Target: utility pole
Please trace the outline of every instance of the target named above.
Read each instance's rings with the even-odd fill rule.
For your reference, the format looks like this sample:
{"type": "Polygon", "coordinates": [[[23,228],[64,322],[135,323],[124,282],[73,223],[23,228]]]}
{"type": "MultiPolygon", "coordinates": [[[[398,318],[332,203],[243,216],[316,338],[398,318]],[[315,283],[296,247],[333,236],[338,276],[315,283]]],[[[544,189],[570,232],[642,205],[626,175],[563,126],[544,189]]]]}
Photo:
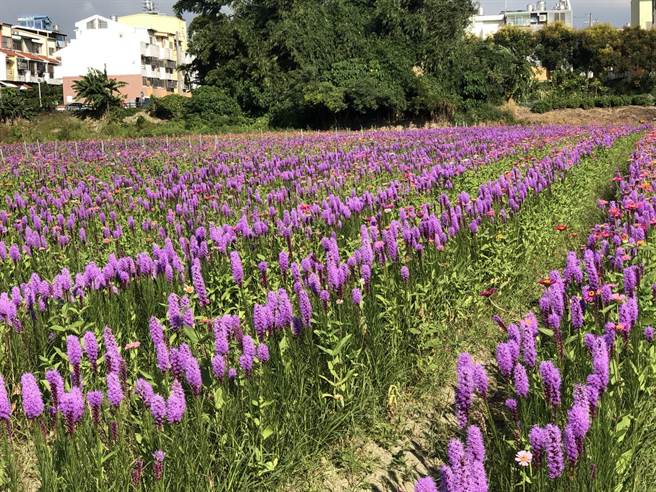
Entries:
{"type": "Polygon", "coordinates": [[[588,27],[592,27],[592,14],[590,11],[589,16],[588,23],[588,27]]]}

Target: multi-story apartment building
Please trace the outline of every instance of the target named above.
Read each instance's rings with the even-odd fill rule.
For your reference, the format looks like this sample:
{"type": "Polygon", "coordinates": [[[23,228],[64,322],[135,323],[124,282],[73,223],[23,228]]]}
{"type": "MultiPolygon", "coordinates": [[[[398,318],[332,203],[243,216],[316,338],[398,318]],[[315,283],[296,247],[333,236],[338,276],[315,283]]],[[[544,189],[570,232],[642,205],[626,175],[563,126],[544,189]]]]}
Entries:
{"type": "Polygon", "coordinates": [[[571,4],[569,0],[557,0],[555,4],[552,8],[547,7],[545,0],[540,0],[534,5],[528,5],[526,10],[507,11],[503,12],[505,16],[505,24],[537,30],[549,24],[560,23],[569,27],[573,27],[573,14],[571,4]]]}
{"type": "Polygon", "coordinates": [[[106,71],[109,77],[126,83],[121,90],[127,104],[134,104],[154,95],[160,97],[169,94],[184,94],[188,92],[183,73],[178,70],[180,66],[189,61],[187,53],[187,33],[185,21],[175,17],[150,12],[146,13],[110,18],[95,15],[75,23],[75,39],[65,48],[57,53],[61,58],[61,64],[57,69],[57,75],[63,79],[64,101],[67,103],[75,101],[74,82],[83,76],[92,68],[106,71]]]}
{"type": "Polygon", "coordinates": [[[66,46],[66,35],[59,32],[57,27],[47,16],[21,17],[16,25],[0,22],[0,80],[6,83],[36,83],[40,82],[55,83],[62,83],[55,78],[54,69],[60,63],[55,54],[60,49],[66,46]]]}
{"type": "Polygon", "coordinates": [[[529,4],[525,10],[502,11],[499,15],[484,15],[483,11],[480,7],[477,15],[472,16],[467,31],[471,34],[483,39],[493,35],[505,25],[510,25],[526,29],[537,30],[547,25],[557,23],[561,23],[569,27],[573,27],[573,17],[571,5],[569,0],[556,0],[556,2],[550,9],[547,5],[545,0],[538,0],[536,4],[529,4]]]}
{"type": "Polygon", "coordinates": [[[631,0],[631,27],[639,27],[645,29],[650,29],[654,27],[656,20],[656,0],[631,0]]]}

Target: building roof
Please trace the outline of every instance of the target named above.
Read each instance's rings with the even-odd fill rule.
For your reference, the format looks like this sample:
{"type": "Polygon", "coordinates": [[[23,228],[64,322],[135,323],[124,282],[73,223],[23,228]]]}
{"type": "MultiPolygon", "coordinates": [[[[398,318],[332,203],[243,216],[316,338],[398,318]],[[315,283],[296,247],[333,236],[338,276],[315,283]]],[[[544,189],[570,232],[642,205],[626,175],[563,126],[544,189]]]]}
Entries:
{"type": "Polygon", "coordinates": [[[0,52],[4,53],[9,56],[14,57],[35,61],[54,64],[59,64],[60,62],[55,58],[19,51],[9,49],[5,48],[0,48],[0,52]]]}
{"type": "Polygon", "coordinates": [[[18,24],[11,24],[12,29],[24,31],[34,32],[34,33],[48,36],[49,35],[54,34],[67,37],[68,35],[58,30],[49,30],[32,27],[29,27],[18,24]]]}

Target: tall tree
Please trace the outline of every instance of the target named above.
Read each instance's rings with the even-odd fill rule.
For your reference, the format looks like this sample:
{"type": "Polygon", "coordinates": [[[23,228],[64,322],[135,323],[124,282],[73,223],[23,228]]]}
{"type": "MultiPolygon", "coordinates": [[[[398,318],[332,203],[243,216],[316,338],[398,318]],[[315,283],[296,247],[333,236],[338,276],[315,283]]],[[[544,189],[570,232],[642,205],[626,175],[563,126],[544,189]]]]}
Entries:
{"type": "Polygon", "coordinates": [[[408,109],[411,95],[416,87],[416,70],[429,76],[436,72],[449,53],[462,37],[473,10],[471,0],[240,0],[230,2],[219,0],[179,0],[175,6],[177,14],[187,11],[197,14],[191,24],[191,50],[195,57],[193,67],[202,83],[219,86],[235,98],[247,114],[256,115],[268,112],[293,124],[316,124],[314,120],[395,117],[408,109]]]}
{"type": "Polygon", "coordinates": [[[574,63],[574,54],[576,43],[576,34],[572,29],[560,23],[547,25],[536,33],[536,37],[537,41],[536,54],[544,67],[550,72],[559,69],[567,69],[572,67],[574,63]]]}

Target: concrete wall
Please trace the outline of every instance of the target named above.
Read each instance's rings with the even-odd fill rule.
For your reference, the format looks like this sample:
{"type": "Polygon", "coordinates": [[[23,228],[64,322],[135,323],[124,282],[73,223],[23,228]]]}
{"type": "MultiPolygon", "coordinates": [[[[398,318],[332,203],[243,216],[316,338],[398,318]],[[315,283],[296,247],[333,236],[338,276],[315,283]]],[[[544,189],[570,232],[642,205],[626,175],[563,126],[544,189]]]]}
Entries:
{"type": "Polygon", "coordinates": [[[8,80],[7,71],[7,57],[5,53],[1,52],[0,53],[0,80],[8,80]]]}
{"type": "Polygon", "coordinates": [[[133,14],[134,15],[121,16],[117,19],[120,23],[131,26],[141,28],[151,29],[155,31],[170,33],[174,35],[178,32],[180,41],[182,46],[183,52],[187,52],[187,30],[185,21],[173,16],[143,13],[133,14]]]}
{"type": "MultiPolygon", "coordinates": [[[[122,74],[116,74],[108,73],[109,77],[126,83],[126,85],[120,89],[122,95],[125,102],[133,102],[138,98],[144,97],[148,98],[154,95],[158,97],[163,97],[169,94],[165,89],[161,88],[144,87],[143,82],[142,75],[122,74]]],[[[76,101],[76,95],[73,86],[74,82],[81,79],[80,75],[73,77],[63,77],[63,87],[64,103],[67,104],[76,101]]]]}
{"type": "Polygon", "coordinates": [[[632,0],[631,5],[631,27],[640,27],[644,29],[648,29],[652,27],[653,18],[652,5],[652,0],[632,0]]]}
{"type": "MultiPolygon", "coordinates": [[[[107,29],[78,30],[76,39],[72,40],[70,44],[57,53],[61,58],[61,65],[57,67],[55,76],[59,78],[80,76],[86,74],[91,67],[101,70],[106,69],[109,74],[116,74],[141,75],[141,43],[148,41],[147,31],[121,26],[111,20],[107,29]]],[[[75,25],[85,23],[81,21],[75,25]]]]}
{"type": "Polygon", "coordinates": [[[505,19],[503,15],[478,15],[472,17],[469,25],[467,29],[468,33],[483,39],[493,35],[505,24],[505,19]]]}

